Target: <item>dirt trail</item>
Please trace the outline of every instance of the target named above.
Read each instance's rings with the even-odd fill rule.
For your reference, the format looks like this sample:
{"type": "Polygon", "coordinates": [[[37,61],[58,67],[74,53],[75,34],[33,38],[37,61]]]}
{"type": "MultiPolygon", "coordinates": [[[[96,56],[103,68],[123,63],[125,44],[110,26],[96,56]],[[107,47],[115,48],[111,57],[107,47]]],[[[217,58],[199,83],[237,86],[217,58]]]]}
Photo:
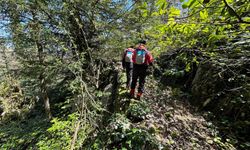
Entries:
{"type": "Polygon", "coordinates": [[[233,146],[226,142],[222,142],[217,129],[212,123],[204,119],[203,115],[194,111],[194,107],[193,109],[186,100],[181,100],[176,97],[178,96],[172,96],[179,92],[169,87],[165,87],[161,88],[157,81],[151,78],[148,78],[145,89],[145,93],[143,96],[142,100],[146,102],[150,108],[151,111],[146,117],[143,121],[133,124],[134,127],[146,129],[148,131],[152,132],[158,141],[160,141],[164,148],[162,149],[181,149],[185,150],[198,149],[208,150],[219,149],[235,149],[233,146]]]}

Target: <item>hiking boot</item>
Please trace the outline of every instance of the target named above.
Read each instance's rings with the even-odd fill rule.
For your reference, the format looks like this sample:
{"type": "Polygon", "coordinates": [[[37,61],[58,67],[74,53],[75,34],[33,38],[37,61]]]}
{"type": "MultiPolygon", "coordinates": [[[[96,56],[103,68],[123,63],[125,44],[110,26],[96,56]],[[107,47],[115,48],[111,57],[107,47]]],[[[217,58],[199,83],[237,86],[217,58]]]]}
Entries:
{"type": "Polygon", "coordinates": [[[134,98],[135,93],[135,89],[131,89],[130,92],[130,97],[133,98],[134,98]]]}
{"type": "Polygon", "coordinates": [[[137,98],[139,101],[142,95],[142,92],[138,92],[137,94],[137,98]]]}

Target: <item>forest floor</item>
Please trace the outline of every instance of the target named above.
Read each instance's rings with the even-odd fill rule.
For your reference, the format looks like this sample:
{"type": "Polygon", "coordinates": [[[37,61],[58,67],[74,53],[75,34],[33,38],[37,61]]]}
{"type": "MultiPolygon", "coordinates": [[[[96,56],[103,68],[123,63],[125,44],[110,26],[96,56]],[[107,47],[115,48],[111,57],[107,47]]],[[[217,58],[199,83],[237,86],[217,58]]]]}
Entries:
{"type": "MultiPolygon", "coordinates": [[[[141,138],[146,135],[150,135],[158,145],[159,147],[154,149],[172,150],[219,150],[217,149],[233,150],[237,148],[231,145],[229,139],[224,139],[218,128],[211,120],[206,119],[207,113],[198,111],[197,112],[195,107],[191,106],[188,101],[188,95],[175,88],[164,86],[156,79],[150,76],[147,79],[145,86],[145,92],[141,100],[131,99],[127,97],[128,92],[125,87],[124,78],[121,80],[121,85],[119,88],[119,92],[118,99],[120,104],[124,104],[124,102],[130,101],[129,106],[119,105],[123,107],[116,108],[116,113],[107,117],[110,119],[104,118],[104,120],[111,120],[109,124],[100,131],[103,134],[98,134],[91,141],[94,147],[99,137],[100,148],[107,146],[107,149],[121,149],[121,143],[125,143],[125,149],[146,150],[155,150],[152,148],[147,148],[147,138],[141,138]],[[132,146],[139,145],[136,149],[132,146]],[[126,146],[128,142],[131,146],[126,146]],[[136,142],[140,142],[142,140],[142,144],[136,142]],[[115,116],[113,120],[111,118],[115,116]],[[122,131],[118,129],[122,128],[122,131]]],[[[9,149],[5,147],[19,147],[15,149],[29,149],[26,147],[36,147],[36,143],[40,140],[44,140],[44,133],[46,133],[50,125],[44,119],[38,117],[23,121],[21,123],[15,122],[7,124],[1,124],[0,133],[0,149],[9,149]]],[[[61,131],[57,134],[61,135],[61,131]]],[[[59,123],[65,123],[63,121],[59,123]]],[[[123,78],[125,74],[123,73],[123,78]]],[[[96,149],[92,147],[91,149],[96,149]]]]}
{"type": "MultiPolygon", "coordinates": [[[[209,150],[218,149],[237,149],[228,142],[230,141],[224,141],[215,125],[210,121],[205,119],[205,113],[198,112],[195,108],[190,105],[184,93],[181,94],[180,90],[169,87],[163,86],[156,80],[152,77],[148,77],[146,83],[145,92],[143,96],[140,101],[145,101],[150,110],[150,111],[143,120],[132,124],[132,127],[146,130],[153,135],[162,146],[162,149],[182,149],[186,150],[197,149],[209,150]]],[[[137,101],[132,99],[132,103],[137,101]]]]}

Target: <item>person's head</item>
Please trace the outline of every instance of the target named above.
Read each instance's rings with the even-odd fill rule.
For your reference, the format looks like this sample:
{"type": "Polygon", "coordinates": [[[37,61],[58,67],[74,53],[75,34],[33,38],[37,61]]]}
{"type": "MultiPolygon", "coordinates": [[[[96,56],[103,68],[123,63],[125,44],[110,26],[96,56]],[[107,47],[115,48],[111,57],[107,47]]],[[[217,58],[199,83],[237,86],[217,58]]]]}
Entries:
{"type": "Polygon", "coordinates": [[[145,49],[146,41],[144,40],[140,40],[138,43],[138,44],[137,48],[141,49],[145,49]]]}
{"type": "Polygon", "coordinates": [[[141,40],[137,43],[141,44],[146,45],[146,41],[145,40],[141,40]]]}
{"type": "Polygon", "coordinates": [[[132,45],[130,46],[128,47],[130,48],[134,48],[134,46],[132,45]]]}

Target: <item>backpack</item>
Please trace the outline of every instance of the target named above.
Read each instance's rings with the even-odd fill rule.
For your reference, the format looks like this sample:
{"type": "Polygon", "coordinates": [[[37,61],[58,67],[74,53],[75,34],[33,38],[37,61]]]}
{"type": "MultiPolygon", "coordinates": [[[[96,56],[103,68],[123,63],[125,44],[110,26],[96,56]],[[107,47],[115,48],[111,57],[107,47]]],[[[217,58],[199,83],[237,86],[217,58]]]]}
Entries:
{"type": "Polygon", "coordinates": [[[132,60],[133,52],[128,50],[126,50],[125,58],[125,62],[132,62],[132,60]]]}
{"type": "Polygon", "coordinates": [[[145,63],[146,53],[147,53],[146,50],[142,49],[136,49],[136,53],[135,64],[144,64],[145,63]]]}

